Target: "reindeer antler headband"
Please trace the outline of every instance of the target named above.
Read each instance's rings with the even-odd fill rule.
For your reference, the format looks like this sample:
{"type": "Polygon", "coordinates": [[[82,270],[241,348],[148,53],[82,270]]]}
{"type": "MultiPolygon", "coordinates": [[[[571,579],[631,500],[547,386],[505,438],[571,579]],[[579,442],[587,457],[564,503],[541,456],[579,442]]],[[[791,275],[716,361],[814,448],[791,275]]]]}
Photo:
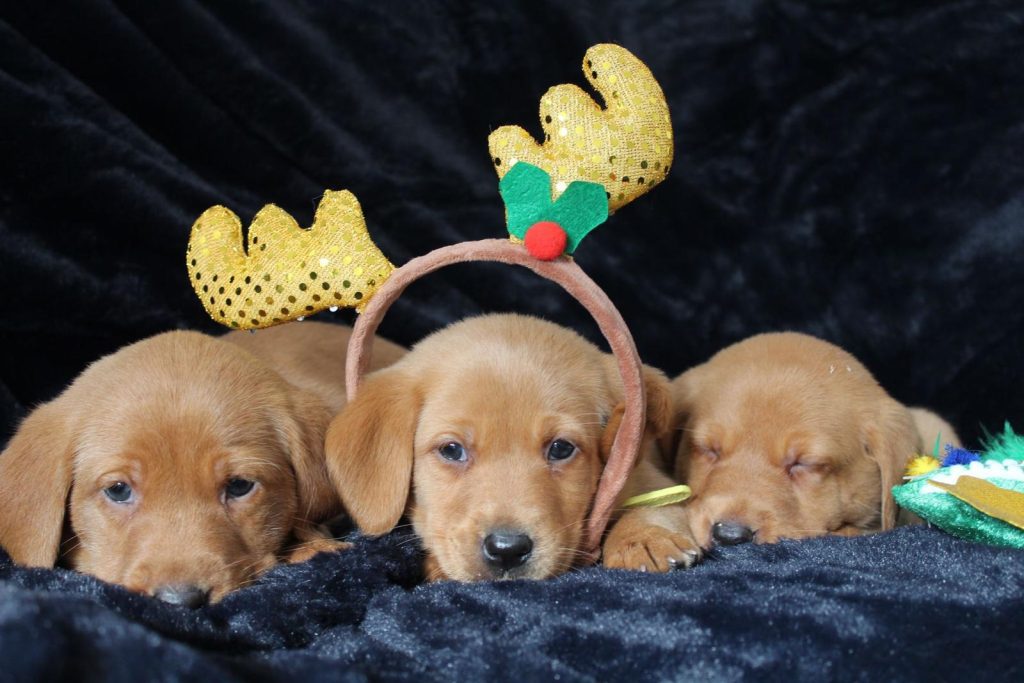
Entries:
{"type": "Polygon", "coordinates": [[[625,411],[591,508],[586,546],[595,560],[614,502],[638,457],[646,411],[641,362],[629,329],[608,297],[570,258],[582,239],[614,211],[645,193],[665,178],[673,156],[673,141],[668,109],[662,90],[646,66],[621,46],[604,44],[591,47],[584,56],[584,75],[605,100],[604,109],[576,85],[555,85],[540,100],[540,114],[546,140],[539,145],[523,128],[502,126],[489,136],[489,146],[506,209],[510,239],[486,239],[442,247],[395,269],[370,239],[358,201],[347,191],[325,193],[309,231],[300,229],[292,217],[274,205],[265,206],[252,221],[244,248],[239,217],[220,205],[204,212],[194,224],[187,254],[190,281],[207,311],[218,322],[239,329],[261,328],[293,320],[330,308],[352,307],[361,312],[349,343],[346,373],[348,399],[353,400],[369,363],[375,331],[389,307],[414,280],[445,266],[466,261],[495,261],[523,266],[560,285],[592,314],[615,355],[623,384],[625,411]]]}

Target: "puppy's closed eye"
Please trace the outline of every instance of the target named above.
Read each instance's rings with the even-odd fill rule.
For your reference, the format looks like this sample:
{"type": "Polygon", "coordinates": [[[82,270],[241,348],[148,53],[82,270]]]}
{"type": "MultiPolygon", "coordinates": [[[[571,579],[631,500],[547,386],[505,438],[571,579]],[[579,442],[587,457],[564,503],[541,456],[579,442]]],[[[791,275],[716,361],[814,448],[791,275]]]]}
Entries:
{"type": "Polygon", "coordinates": [[[721,450],[719,446],[705,443],[699,443],[694,446],[695,452],[709,462],[713,463],[720,459],[721,455],[721,450]]]}
{"type": "Polygon", "coordinates": [[[828,463],[797,459],[784,465],[785,472],[791,478],[807,477],[812,476],[822,477],[830,473],[830,466],[828,463]]]}

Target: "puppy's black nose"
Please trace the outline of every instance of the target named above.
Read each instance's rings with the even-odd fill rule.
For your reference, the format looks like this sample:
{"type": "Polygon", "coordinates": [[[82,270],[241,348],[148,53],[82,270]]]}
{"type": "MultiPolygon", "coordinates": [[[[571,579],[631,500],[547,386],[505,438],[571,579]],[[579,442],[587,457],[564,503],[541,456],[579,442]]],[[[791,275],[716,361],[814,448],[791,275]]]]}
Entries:
{"type": "Polygon", "coordinates": [[[712,527],[712,536],[717,543],[723,545],[735,545],[750,542],[754,536],[754,532],[748,527],[738,523],[726,521],[721,521],[715,523],[712,527]]]}
{"type": "Polygon", "coordinates": [[[482,545],[483,556],[488,565],[495,569],[510,570],[525,564],[529,558],[533,548],[532,539],[528,535],[514,531],[499,530],[491,533],[484,538],[482,545]]]}
{"type": "Polygon", "coordinates": [[[167,603],[192,608],[197,608],[206,604],[209,599],[209,591],[198,586],[185,584],[174,584],[157,587],[153,592],[154,597],[167,603]]]}

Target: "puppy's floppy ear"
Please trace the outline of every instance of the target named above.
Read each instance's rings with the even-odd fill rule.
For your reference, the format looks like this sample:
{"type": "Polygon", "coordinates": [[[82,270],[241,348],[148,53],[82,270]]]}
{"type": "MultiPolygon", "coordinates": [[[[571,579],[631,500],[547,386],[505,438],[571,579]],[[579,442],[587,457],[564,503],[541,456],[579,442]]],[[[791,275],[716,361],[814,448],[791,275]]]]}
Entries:
{"type": "Polygon", "coordinates": [[[324,521],[340,512],[340,501],[329,476],[324,454],[324,444],[325,434],[332,417],[330,409],[316,395],[295,388],[291,393],[291,417],[280,422],[279,427],[288,445],[293,469],[295,474],[298,498],[298,514],[302,519],[315,523],[324,521]]]}
{"type": "Polygon", "coordinates": [[[38,408],[23,421],[7,447],[0,455],[0,543],[17,563],[28,566],[53,567],[58,559],[67,500],[72,481],[74,446],[72,432],[64,402],[59,398],[38,408]]]}
{"type": "Polygon", "coordinates": [[[333,419],[327,434],[326,452],[327,464],[331,479],[346,509],[361,529],[367,534],[378,535],[388,532],[397,524],[405,509],[409,495],[413,468],[415,431],[420,411],[420,399],[417,387],[410,373],[400,368],[390,368],[369,374],[354,399],[333,419]]]}
{"type": "MultiPolygon", "coordinates": [[[[644,440],[647,444],[650,440],[662,438],[670,428],[672,413],[672,404],[668,380],[662,371],[644,365],[643,376],[646,398],[646,414],[644,440]]],[[[600,450],[602,460],[606,461],[611,451],[626,405],[620,400],[613,410],[601,437],[600,450]]],[[[618,386],[621,381],[618,375],[618,367],[613,357],[607,359],[609,373],[614,375],[613,386],[618,386]]]]}
{"type": "Polygon", "coordinates": [[[893,399],[886,397],[879,405],[875,413],[867,417],[863,433],[863,443],[866,454],[874,460],[880,471],[881,501],[881,530],[889,530],[895,527],[897,513],[896,505],[892,495],[892,488],[901,482],[908,460],[921,449],[921,441],[912,417],[907,408],[893,399]]]}
{"type": "Polygon", "coordinates": [[[672,381],[670,387],[671,407],[670,426],[659,440],[660,449],[664,459],[664,466],[672,475],[677,475],[677,461],[682,440],[683,431],[692,413],[698,390],[697,386],[701,366],[697,366],[685,372],[672,381]]]}

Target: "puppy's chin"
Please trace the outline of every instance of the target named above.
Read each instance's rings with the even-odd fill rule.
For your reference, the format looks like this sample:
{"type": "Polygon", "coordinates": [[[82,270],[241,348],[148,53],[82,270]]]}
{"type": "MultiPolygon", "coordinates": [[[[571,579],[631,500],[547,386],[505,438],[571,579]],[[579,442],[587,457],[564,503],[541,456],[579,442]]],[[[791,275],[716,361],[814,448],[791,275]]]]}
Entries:
{"type": "Polygon", "coordinates": [[[165,570],[159,565],[147,565],[143,568],[124,567],[92,562],[83,557],[76,565],[76,570],[93,576],[109,583],[120,584],[132,591],[155,597],[162,587],[186,585],[195,586],[208,596],[205,604],[216,604],[228,594],[252,583],[262,574],[278,564],[278,558],[271,553],[262,556],[242,557],[229,562],[209,561],[195,564],[190,571],[181,572],[180,567],[165,570]]]}
{"type": "Polygon", "coordinates": [[[485,581],[524,580],[539,580],[549,578],[560,572],[555,570],[555,563],[547,561],[542,557],[532,558],[521,566],[506,570],[491,567],[478,557],[470,557],[468,553],[446,557],[436,554],[441,576],[454,580],[466,582],[485,581]]]}
{"type": "Polygon", "coordinates": [[[746,526],[753,532],[749,543],[758,544],[770,544],[785,540],[796,540],[833,534],[839,532],[839,527],[832,528],[815,524],[810,524],[799,527],[780,523],[766,516],[756,515],[744,515],[710,512],[692,506],[689,511],[691,527],[699,546],[706,551],[730,543],[721,543],[715,539],[713,529],[716,521],[726,519],[746,526]]]}
{"type": "Polygon", "coordinates": [[[427,563],[427,580],[436,580],[444,578],[463,582],[517,580],[543,580],[563,573],[573,566],[580,551],[574,549],[579,542],[559,547],[556,543],[538,542],[527,561],[519,566],[508,569],[493,566],[486,562],[479,544],[466,544],[446,543],[440,538],[438,543],[427,543],[427,550],[433,561],[427,563]]]}

